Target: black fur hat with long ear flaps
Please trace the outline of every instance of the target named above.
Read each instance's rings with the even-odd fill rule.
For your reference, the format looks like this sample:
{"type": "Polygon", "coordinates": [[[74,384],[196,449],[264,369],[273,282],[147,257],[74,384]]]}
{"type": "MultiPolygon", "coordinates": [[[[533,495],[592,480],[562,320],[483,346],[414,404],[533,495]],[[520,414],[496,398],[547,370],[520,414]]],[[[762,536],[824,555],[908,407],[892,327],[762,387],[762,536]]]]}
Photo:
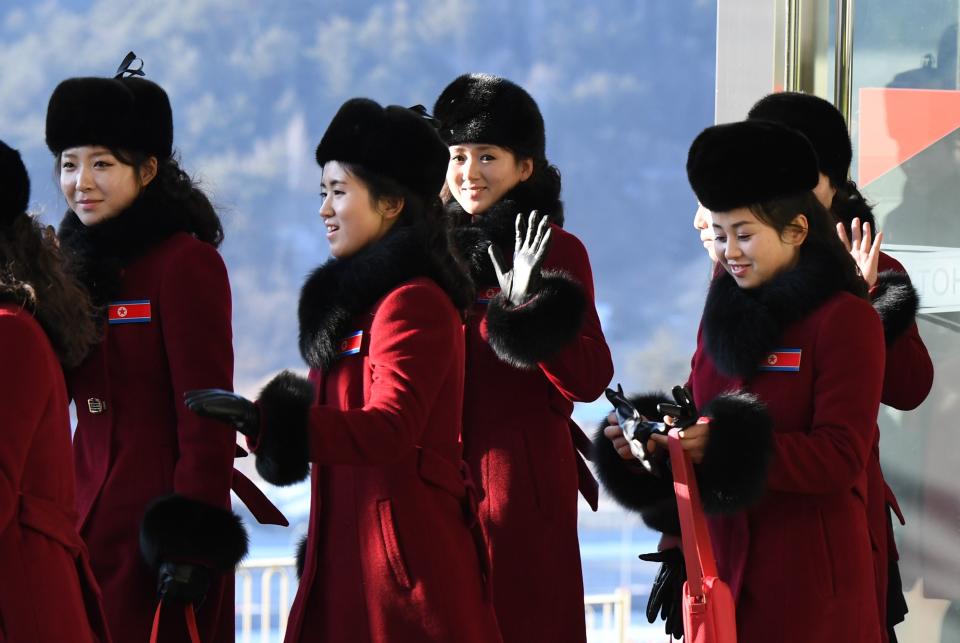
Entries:
{"type": "Polygon", "coordinates": [[[331,161],[355,164],[399,183],[425,199],[437,196],[443,185],[450,154],[421,108],[407,108],[394,105],[383,107],[374,101],[364,98],[354,98],[345,102],[331,121],[316,150],[316,161],[322,166],[331,161]]]}
{"type": "Polygon", "coordinates": [[[4,226],[26,212],[28,205],[30,188],[29,179],[26,169],[18,152],[0,141],[0,226],[4,226]]]}
{"type": "Polygon", "coordinates": [[[543,119],[537,104],[527,91],[507,79],[487,74],[463,74],[450,83],[443,91],[437,100],[434,109],[434,117],[440,122],[438,127],[441,137],[448,146],[465,143],[478,144],[490,144],[512,149],[519,158],[545,159],[545,131],[543,119]]]}
{"type": "Polygon", "coordinates": [[[794,128],[808,138],[817,154],[821,171],[829,178],[834,186],[843,185],[846,181],[852,158],[852,149],[846,123],[842,115],[833,104],[817,96],[794,92],[781,92],[768,95],[757,102],[749,111],[748,118],[774,121],[794,128]]]}
{"type": "Polygon", "coordinates": [[[775,122],[759,120],[748,120],[740,122],[709,127],[696,137],[689,150],[687,164],[688,179],[700,203],[713,212],[723,212],[813,190],[819,181],[819,173],[817,157],[808,139],[796,130],[775,122]]]}
{"type": "Polygon", "coordinates": [[[55,89],[49,101],[46,120],[46,141],[50,151],[57,155],[66,149],[86,145],[100,145],[113,149],[121,149],[143,153],[165,160],[172,155],[173,133],[172,111],[167,94],[159,85],[142,77],[142,69],[131,69],[130,64],[138,58],[131,51],[124,60],[114,78],[96,77],[78,77],[64,80],[55,89]]]}

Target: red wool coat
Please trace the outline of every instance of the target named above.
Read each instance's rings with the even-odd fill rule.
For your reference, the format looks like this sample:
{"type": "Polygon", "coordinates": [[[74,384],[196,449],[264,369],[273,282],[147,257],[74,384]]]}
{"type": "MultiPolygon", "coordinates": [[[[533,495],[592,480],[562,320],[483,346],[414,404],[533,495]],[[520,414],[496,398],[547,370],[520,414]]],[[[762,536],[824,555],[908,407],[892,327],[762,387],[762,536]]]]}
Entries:
{"type": "Polygon", "coordinates": [[[481,643],[500,641],[493,610],[482,581],[478,544],[468,529],[467,492],[461,473],[462,452],[459,435],[463,390],[463,332],[461,320],[446,294],[431,280],[420,276],[391,289],[367,312],[354,317],[338,357],[327,370],[311,370],[312,386],[284,373],[267,386],[258,401],[264,421],[256,451],[260,470],[274,448],[266,442],[288,425],[290,395],[304,401],[305,454],[294,451],[294,457],[310,456],[312,501],[302,578],[287,626],[286,642],[418,643],[423,641],[481,643]]]}
{"type": "Polygon", "coordinates": [[[721,393],[741,389],[755,394],[766,406],[773,423],[774,451],[762,500],[745,511],[709,518],[720,575],[731,584],[737,597],[738,640],[742,643],[879,641],[881,634],[877,617],[873,563],[867,517],[867,464],[876,440],[876,417],[881,394],[884,359],[883,331],[875,311],[868,303],[841,291],[804,318],[785,327],[779,347],[801,350],[799,370],[760,372],[748,382],[721,374],[705,348],[702,333],[693,359],[690,386],[700,409],[721,393]]]}
{"type": "Polygon", "coordinates": [[[80,643],[109,641],[100,602],[100,593],[89,567],[87,552],[75,528],[73,465],[71,456],[68,405],[62,370],[46,335],[30,314],[12,304],[0,304],[0,352],[5,367],[0,372],[0,425],[4,434],[0,449],[0,635],[0,641],[46,643],[67,641],[80,643]]]}
{"type": "Polygon", "coordinates": [[[612,377],[613,365],[594,304],[593,278],[587,252],[578,238],[553,224],[552,245],[544,265],[545,272],[562,271],[581,288],[585,301],[582,325],[574,338],[546,362],[521,356],[530,368],[514,367],[496,354],[490,342],[506,343],[503,353],[525,352],[559,323],[554,310],[539,311],[537,298],[530,304],[530,319],[513,319],[526,313],[526,306],[515,309],[491,332],[488,303],[481,301],[473,310],[466,327],[467,368],[464,401],[464,454],[484,493],[480,506],[480,517],[488,538],[497,617],[506,642],[547,641],[554,643],[582,643],[585,639],[582,574],[577,529],[577,496],[583,470],[572,437],[581,434],[570,419],[574,401],[592,401],[600,395],[612,377]]]}
{"type": "MultiPolygon", "coordinates": [[[[906,306],[906,313],[902,302],[893,301],[889,306],[881,304],[881,309],[887,318],[885,322],[887,338],[886,357],[881,403],[903,411],[913,410],[922,403],[930,391],[933,381],[933,365],[919,332],[913,313],[915,307],[906,306]],[[909,312],[909,318],[898,318],[909,312]]],[[[874,551],[874,568],[877,581],[877,601],[884,643],[887,639],[888,574],[891,562],[898,559],[890,518],[890,507],[903,520],[896,498],[884,478],[880,465],[879,431],[868,466],[868,514],[872,544],[874,551]]],[[[897,260],[880,252],[879,272],[892,271],[906,279],[906,270],[897,260]]],[[[890,299],[876,287],[872,295],[879,300],[890,299]]],[[[889,275],[883,275],[879,283],[883,283],[889,275]]]]}
{"type": "MultiPolygon", "coordinates": [[[[223,509],[229,508],[235,437],[218,422],[202,418],[188,411],[182,402],[183,391],[210,386],[231,389],[233,370],[230,287],[222,259],[214,248],[181,231],[161,242],[124,268],[121,291],[111,309],[112,322],[104,326],[104,339],[81,366],[68,374],[68,386],[77,406],[78,422],[74,443],[77,484],[77,508],[81,534],[89,549],[93,569],[101,588],[112,638],[117,641],[145,641],[149,637],[157,600],[157,577],[140,556],[139,525],[149,503],[172,492],[223,509]]],[[[233,642],[235,629],[233,575],[218,577],[197,614],[203,643],[233,642]]],[[[182,611],[166,608],[160,630],[160,641],[188,641],[182,611]]],[[[171,531],[189,524],[170,524],[171,531]]]]}

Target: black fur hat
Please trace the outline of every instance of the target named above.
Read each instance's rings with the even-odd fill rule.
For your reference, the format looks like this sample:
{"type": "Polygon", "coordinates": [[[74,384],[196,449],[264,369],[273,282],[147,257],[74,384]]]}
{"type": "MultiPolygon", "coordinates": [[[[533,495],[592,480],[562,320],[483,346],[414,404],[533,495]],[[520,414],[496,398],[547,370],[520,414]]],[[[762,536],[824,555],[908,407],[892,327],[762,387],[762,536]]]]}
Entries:
{"type": "Polygon", "coordinates": [[[25,167],[18,152],[0,141],[0,225],[6,224],[25,212],[28,206],[30,188],[28,175],[25,167]]]}
{"type": "Polygon", "coordinates": [[[740,122],[709,127],[699,134],[690,147],[686,166],[689,182],[701,204],[712,211],[723,212],[812,190],[819,181],[817,157],[809,141],[797,131],[778,123],[759,120],[749,120],[740,122]]]}
{"type": "Polygon", "coordinates": [[[450,155],[434,128],[423,115],[412,109],[394,105],[383,107],[374,101],[364,98],[354,98],[345,102],[331,121],[316,150],[316,160],[321,166],[332,160],[359,165],[375,173],[394,180],[424,198],[436,197],[442,188],[450,155]]]}
{"type": "Polygon", "coordinates": [[[102,145],[109,148],[129,150],[155,156],[162,161],[172,156],[173,130],[172,110],[166,92],[154,82],[139,77],[108,78],[98,77],[78,77],[62,81],[55,89],[49,101],[46,122],[46,142],[52,153],[57,154],[68,148],[86,145],[102,145]]]}
{"type": "Polygon", "coordinates": [[[748,119],[760,119],[778,122],[797,130],[809,139],[818,157],[820,169],[831,181],[834,186],[840,186],[846,182],[852,158],[851,143],[846,123],[841,113],[829,102],[816,96],[795,92],[782,92],[768,95],[756,103],[748,113],[748,119]]]}
{"type": "Polygon", "coordinates": [[[545,131],[542,115],[534,99],[523,88],[508,80],[493,75],[476,73],[462,75],[449,84],[443,91],[434,106],[434,116],[439,122],[440,135],[448,146],[464,143],[482,143],[496,145],[511,149],[520,158],[545,159],[545,131]]]}

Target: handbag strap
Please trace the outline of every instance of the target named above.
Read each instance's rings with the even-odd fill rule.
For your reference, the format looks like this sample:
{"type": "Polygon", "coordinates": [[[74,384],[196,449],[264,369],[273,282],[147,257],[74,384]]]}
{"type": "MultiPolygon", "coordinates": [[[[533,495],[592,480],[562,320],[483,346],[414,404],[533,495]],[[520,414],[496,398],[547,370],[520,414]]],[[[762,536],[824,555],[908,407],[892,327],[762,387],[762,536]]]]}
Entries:
{"type": "MultiPolygon", "coordinates": [[[[187,628],[191,643],[201,643],[193,605],[187,602],[184,606],[184,614],[187,628]]],[[[161,617],[161,612],[163,605],[162,599],[158,604],[155,614],[151,630],[150,643],[157,643],[159,639],[159,628],[161,617]]]]}
{"type": "Polygon", "coordinates": [[[717,576],[717,570],[710,537],[691,460],[684,451],[679,436],[679,429],[674,428],[669,431],[669,448],[677,503],[682,535],[682,548],[686,565],[690,594],[698,599],[703,597],[703,576],[717,576]]]}

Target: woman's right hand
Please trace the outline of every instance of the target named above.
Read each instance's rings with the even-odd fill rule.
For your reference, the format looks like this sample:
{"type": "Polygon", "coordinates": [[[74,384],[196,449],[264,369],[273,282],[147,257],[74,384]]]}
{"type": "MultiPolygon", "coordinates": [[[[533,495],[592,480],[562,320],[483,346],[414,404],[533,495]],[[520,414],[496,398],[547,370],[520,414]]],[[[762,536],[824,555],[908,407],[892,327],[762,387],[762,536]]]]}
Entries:
{"type": "Polygon", "coordinates": [[[611,440],[615,449],[622,459],[631,461],[635,460],[627,440],[623,435],[623,431],[617,421],[616,413],[611,413],[607,419],[608,425],[603,429],[604,436],[611,440]]]}

